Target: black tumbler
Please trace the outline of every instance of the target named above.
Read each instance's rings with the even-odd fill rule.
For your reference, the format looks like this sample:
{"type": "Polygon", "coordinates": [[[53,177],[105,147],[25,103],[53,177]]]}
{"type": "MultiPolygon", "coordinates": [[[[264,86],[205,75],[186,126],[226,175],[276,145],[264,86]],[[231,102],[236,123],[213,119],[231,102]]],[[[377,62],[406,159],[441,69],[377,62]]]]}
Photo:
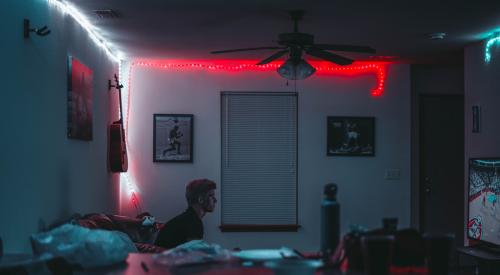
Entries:
{"type": "Polygon", "coordinates": [[[390,272],[390,267],[392,262],[393,246],[394,240],[394,236],[390,235],[386,235],[384,236],[364,236],[361,240],[365,273],[368,275],[388,275],[390,272]]]}
{"type": "Polygon", "coordinates": [[[383,218],[382,220],[383,228],[384,232],[393,234],[394,233],[397,231],[398,223],[398,218],[383,218]]]}
{"type": "Polygon", "coordinates": [[[449,262],[451,251],[452,246],[454,241],[454,235],[450,234],[441,234],[437,235],[424,235],[425,252],[426,256],[426,265],[428,269],[429,275],[439,275],[448,274],[449,270],[449,262]]]}

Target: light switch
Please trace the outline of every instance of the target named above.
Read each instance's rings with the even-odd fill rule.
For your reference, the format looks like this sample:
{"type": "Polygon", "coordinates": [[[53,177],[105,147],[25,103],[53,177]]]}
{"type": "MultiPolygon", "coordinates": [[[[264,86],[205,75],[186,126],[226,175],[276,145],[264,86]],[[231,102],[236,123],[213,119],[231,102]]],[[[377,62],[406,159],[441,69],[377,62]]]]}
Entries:
{"type": "Polygon", "coordinates": [[[400,178],[400,170],[398,169],[386,169],[385,172],[385,177],[384,175],[385,180],[399,180],[400,178]]]}

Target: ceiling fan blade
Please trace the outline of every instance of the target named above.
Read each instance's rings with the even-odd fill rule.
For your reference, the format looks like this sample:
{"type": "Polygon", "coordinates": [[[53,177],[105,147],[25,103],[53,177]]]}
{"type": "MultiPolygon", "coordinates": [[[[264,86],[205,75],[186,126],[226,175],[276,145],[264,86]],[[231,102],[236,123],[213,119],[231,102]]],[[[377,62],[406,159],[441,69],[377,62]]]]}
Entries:
{"type": "Polygon", "coordinates": [[[284,49],[287,47],[282,47],[271,46],[267,47],[261,47],[251,48],[233,49],[227,50],[213,51],[209,53],[215,54],[232,52],[249,51],[256,50],[277,49],[284,49]]]}
{"type": "Polygon", "coordinates": [[[316,48],[312,48],[308,50],[307,49],[306,53],[312,56],[316,57],[341,65],[349,65],[353,63],[353,60],[347,58],[333,53],[324,51],[321,49],[316,48]]]}
{"type": "Polygon", "coordinates": [[[338,51],[353,52],[366,53],[375,54],[376,50],[370,47],[365,46],[345,45],[325,44],[316,44],[313,46],[323,50],[329,50],[338,51]]]}
{"type": "Polygon", "coordinates": [[[263,65],[269,63],[274,60],[279,58],[289,52],[289,50],[282,50],[280,51],[279,51],[265,59],[256,64],[257,65],[263,65]]]}

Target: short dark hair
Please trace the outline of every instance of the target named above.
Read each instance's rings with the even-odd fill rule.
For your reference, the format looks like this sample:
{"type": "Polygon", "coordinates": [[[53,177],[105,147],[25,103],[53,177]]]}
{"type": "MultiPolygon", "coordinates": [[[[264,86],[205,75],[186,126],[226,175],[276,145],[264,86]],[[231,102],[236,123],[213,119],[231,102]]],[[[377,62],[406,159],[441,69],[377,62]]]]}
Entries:
{"type": "Polygon", "coordinates": [[[188,205],[192,205],[193,204],[198,203],[198,201],[199,197],[204,196],[210,191],[216,189],[216,183],[208,179],[202,178],[204,179],[197,179],[193,180],[186,185],[186,192],[185,194],[188,205]]]}

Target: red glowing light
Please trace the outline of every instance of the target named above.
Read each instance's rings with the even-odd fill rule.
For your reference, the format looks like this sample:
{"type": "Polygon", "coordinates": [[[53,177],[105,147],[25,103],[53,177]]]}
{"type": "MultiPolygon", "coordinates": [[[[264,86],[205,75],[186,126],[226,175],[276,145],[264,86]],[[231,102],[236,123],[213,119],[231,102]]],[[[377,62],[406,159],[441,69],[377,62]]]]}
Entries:
{"type": "Polygon", "coordinates": [[[132,192],[131,197],[131,202],[135,209],[136,209],[137,213],[141,213],[142,211],[142,209],[140,205],[140,201],[138,196],[137,196],[135,192],[132,192]]]}
{"type": "MultiPolygon", "coordinates": [[[[131,148],[128,142],[128,129],[131,105],[131,101],[133,68],[137,66],[142,67],[147,67],[160,69],[185,70],[193,69],[197,70],[224,71],[234,72],[241,71],[275,71],[282,65],[282,61],[278,61],[263,65],[255,65],[259,60],[171,60],[140,60],[132,62],[129,68],[127,102],[127,107],[125,121],[125,125],[127,147],[131,148]]],[[[381,96],[385,90],[386,73],[388,62],[379,62],[357,61],[350,65],[346,66],[335,65],[329,62],[321,61],[308,61],[316,70],[316,75],[342,75],[355,76],[365,74],[375,74],[376,80],[376,86],[371,91],[371,96],[381,96]]],[[[140,208],[140,200],[136,193],[132,191],[131,202],[138,211],[140,208]]],[[[128,162],[133,162],[130,158],[128,162]]]]}
{"type": "MultiPolygon", "coordinates": [[[[264,65],[256,65],[257,60],[210,60],[212,61],[203,60],[199,61],[195,60],[186,61],[188,60],[143,60],[133,62],[131,67],[136,66],[157,68],[160,69],[172,69],[176,70],[189,69],[202,69],[216,71],[275,71],[282,65],[281,61],[272,62],[264,65]]],[[[329,62],[321,61],[308,61],[316,70],[316,75],[356,75],[370,73],[374,73],[377,81],[376,87],[371,90],[371,96],[382,96],[385,87],[386,71],[387,62],[373,62],[359,61],[347,66],[341,66],[333,64],[329,62]]]]}

